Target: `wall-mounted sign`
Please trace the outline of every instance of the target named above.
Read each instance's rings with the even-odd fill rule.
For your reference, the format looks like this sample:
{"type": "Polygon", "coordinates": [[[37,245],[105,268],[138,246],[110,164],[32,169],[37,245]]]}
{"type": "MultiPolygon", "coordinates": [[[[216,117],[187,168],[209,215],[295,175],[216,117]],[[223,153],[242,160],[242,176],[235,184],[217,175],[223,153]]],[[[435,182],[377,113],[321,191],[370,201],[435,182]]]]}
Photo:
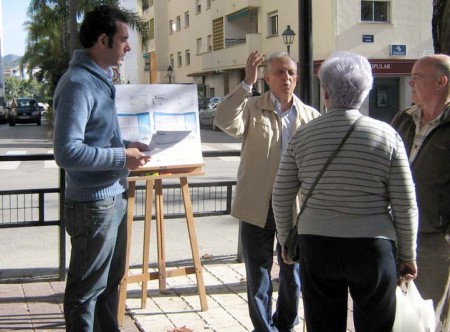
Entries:
{"type": "Polygon", "coordinates": [[[367,43],[373,43],[374,41],[374,35],[362,35],[362,42],[367,43]]]}
{"type": "Polygon", "coordinates": [[[406,55],[406,45],[389,45],[389,52],[391,56],[401,56],[406,55]]]}
{"type": "MultiPolygon", "coordinates": [[[[386,75],[387,76],[406,75],[410,75],[413,66],[416,61],[415,59],[369,59],[370,65],[371,63],[372,73],[378,77],[386,75]]],[[[318,76],[317,75],[321,64],[324,60],[314,60],[314,75],[318,76]]]]}

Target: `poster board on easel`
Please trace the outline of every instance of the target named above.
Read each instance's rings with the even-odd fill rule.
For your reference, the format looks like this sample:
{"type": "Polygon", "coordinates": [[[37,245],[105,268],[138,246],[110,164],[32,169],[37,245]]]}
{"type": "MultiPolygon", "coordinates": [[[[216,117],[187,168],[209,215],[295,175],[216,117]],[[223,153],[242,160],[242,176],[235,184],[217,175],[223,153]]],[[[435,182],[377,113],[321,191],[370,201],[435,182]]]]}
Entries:
{"type": "Polygon", "coordinates": [[[165,280],[169,277],[182,275],[195,274],[200,298],[201,310],[208,310],[207,301],[202,269],[195,232],[192,207],[187,180],[188,176],[203,175],[202,168],[203,164],[198,113],[197,85],[165,84],[145,85],[116,85],[116,102],[119,124],[123,139],[133,141],[140,141],[150,146],[149,154],[152,158],[146,165],[130,173],[129,178],[127,228],[126,270],[120,286],[120,291],[118,315],[119,324],[122,325],[125,312],[125,306],[128,284],[138,282],[142,284],[141,297],[141,307],[145,306],[147,293],[147,281],[158,278],[160,290],[166,288],[165,280]],[[164,216],[162,184],[162,179],[179,177],[194,266],[188,268],[180,267],[166,272],[164,229],[164,216]],[[133,223],[136,185],[136,181],[145,181],[147,194],[145,201],[145,227],[144,236],[142,273],[131,276],[128,273],[130,257],[131,233],[133,223]],[[155,189],[155,202],[157,230],[158,254],[158,273],[148,273],[149,262],[150,222],[152,218],[151,206],[153,201],[152,194],[155,189]],[[153,169],[159,172],[146,172],[153,169]]]}
{"type": "Polygon", "coordinates": [[[200,133],[200,128],[198,116],[198,108],[197,87],[193,84],[129,84],[116,86],[116,105],[120,127],[123,139],[133,141],[140,141],[150,146],[149,155],[153,158],[141,169],[156,169],[182,165],[194,165],[203,164],[200,133]]]}

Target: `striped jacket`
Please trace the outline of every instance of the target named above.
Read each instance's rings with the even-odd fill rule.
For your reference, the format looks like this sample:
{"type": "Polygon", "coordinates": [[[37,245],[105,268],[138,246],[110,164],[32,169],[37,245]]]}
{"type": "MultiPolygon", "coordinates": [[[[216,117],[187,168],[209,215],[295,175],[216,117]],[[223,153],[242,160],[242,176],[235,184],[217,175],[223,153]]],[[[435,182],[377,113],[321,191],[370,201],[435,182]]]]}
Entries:
{"type": "MultiPolygon", "coordinates": [[[[360,122],[321,178],[310,198],[299,222],[299,234],[305,234],[349,238],[384,238],[396,241],[398,257],[403,261],[410,261],[415,259],[418,216],[414,186],[404,145],[399,135],[388,124],[365,116],[360,122]]],[[[358,110],[335,109],[300,128],[293,137],[282,159],[273,190],[273,205],[279,240],[283,245],[290,229],[293,211],[291,206],[299,190],[305,195],[331,153],[335,150],[352,124],[360,115],[358,110]]]]}

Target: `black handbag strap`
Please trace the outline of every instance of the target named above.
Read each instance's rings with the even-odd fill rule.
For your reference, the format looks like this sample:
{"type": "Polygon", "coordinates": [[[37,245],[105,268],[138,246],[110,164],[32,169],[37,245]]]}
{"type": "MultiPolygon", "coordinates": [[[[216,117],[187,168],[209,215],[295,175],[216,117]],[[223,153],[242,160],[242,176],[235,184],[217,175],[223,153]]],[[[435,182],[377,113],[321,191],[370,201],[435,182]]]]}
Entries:
{"type": "MultiPolygon", "coordinates": [[[[322,168],[315,180],[304,199],[299,213],[298,215],[299,217],[306,207],[306,204],[313,191],[315,187],[326,170],[331,162],[335,157],[346,141],[354,130],[357,124],[363,117],[364,116],[360,116],[352,125],[349,129],[345,136],[344,136],[336,150],[331,154],[322,168]]],[[[298,223],[299,218],[297,218],[296,227],[298,223]]]]}

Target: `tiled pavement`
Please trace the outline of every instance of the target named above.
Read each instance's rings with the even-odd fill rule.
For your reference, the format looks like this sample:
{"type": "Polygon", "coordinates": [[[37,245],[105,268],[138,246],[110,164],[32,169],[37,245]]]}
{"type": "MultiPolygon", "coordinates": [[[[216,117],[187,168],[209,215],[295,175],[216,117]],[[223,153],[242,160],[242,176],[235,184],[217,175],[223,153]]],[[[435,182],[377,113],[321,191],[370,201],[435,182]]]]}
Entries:
{"type": "MultiPolygon", "coordinates": [[[[217,260],[212,259],[203,261],[205,283],[207,295],[208,311],[201,311],[200,300],[197,291],[195,275],[181,276],[167,279],[167,290],[159,292],[157,280],[148,283],[148,298],[146,302],[146,308],[141,309],[140,289],[139,284],[128,284],[127,309],[124,324],[123,331],[128,332],[145,331],[166,332],[215,331],[219,332],[226,331],[236,332],[245,331],[251,331],[251,323],[248,315],[245,288],[245,268],[243,263],[238,263],[235,258],[217,260]]],[[[14,284],[0,284],[0,331],[64,331],[64,323],[62,311],[62,302],[65,282],[37,281],[28,283],[14,284]]],[[[278,266],[274,264],[273,274],[274,284],[274,301],[277,296],[277,280],[278,266]]],[[[299,310],[300,323],[296,328],[297,332],[303,331],[303,309],[301,304],[299,310]]],[[[354,331],[353,324],[349,315],[349,331],[354,331]]],[[[131,269],[131,274],[139,271],[131,269]]]]}

